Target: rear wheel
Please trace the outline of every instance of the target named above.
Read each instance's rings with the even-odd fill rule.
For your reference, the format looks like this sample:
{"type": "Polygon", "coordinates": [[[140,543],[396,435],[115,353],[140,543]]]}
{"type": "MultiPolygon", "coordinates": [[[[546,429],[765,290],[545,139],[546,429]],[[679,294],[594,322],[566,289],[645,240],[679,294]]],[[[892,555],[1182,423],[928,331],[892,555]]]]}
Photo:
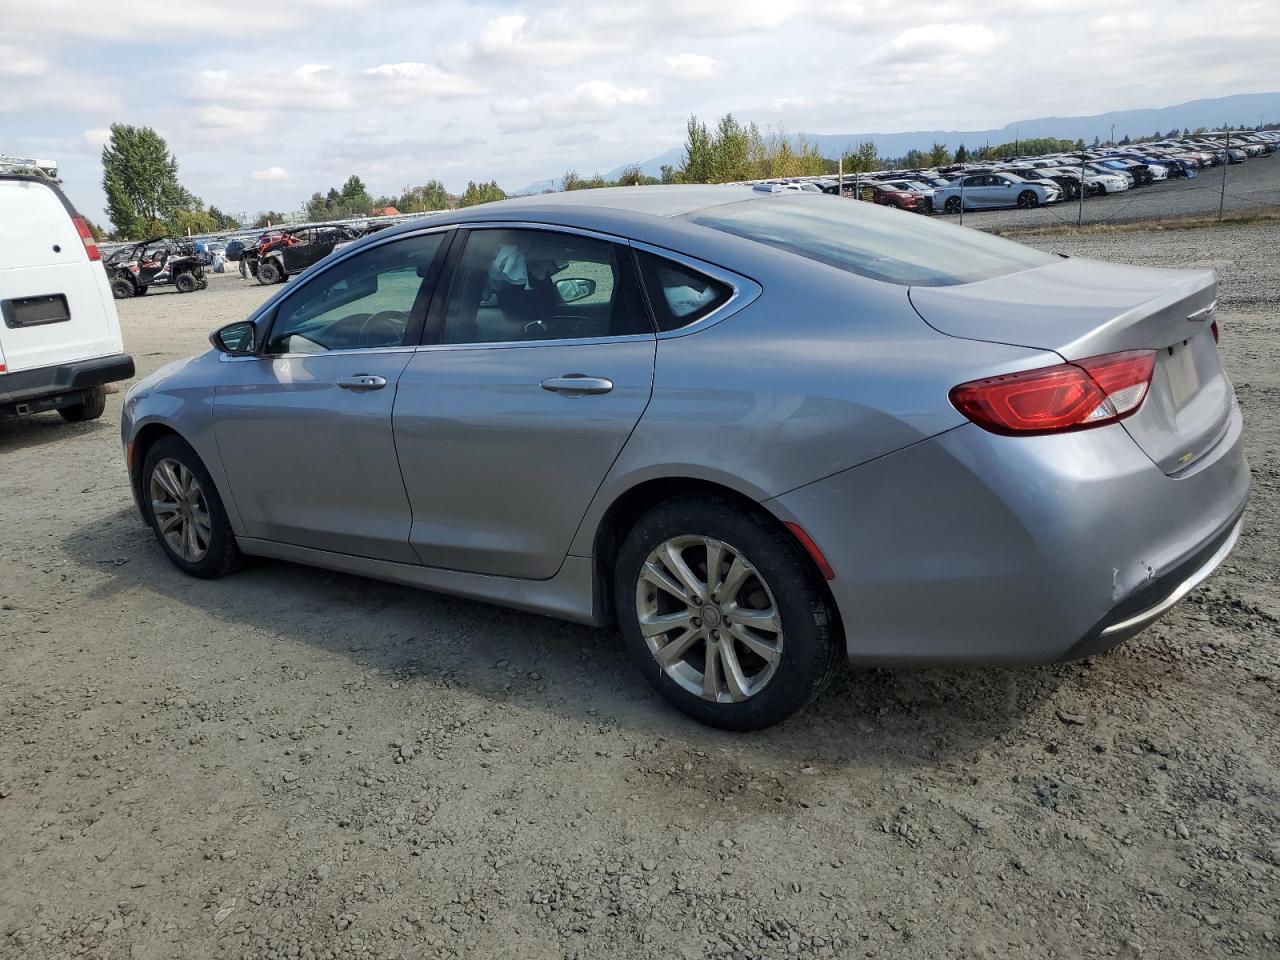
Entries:
{"type": "Polygon", "coordinates": [[[807,705],[829,682],[842,659],[827,598],[810,561],[791,535],[770,518],[743,511],[738,505],[713,497],[686,497],[657,506],[637,522],[622,545],[615,571],[615,594],[621,631],[632,660],[665,699],[693,718],[716,727],[740,731],[760,729],[781,722],[807,705]]]}
{"type": "Polygon", "coordinates": [[[268,260],[264,260],[259,263],[257,274],[257,278],[260,283],[271,285],[280,282],[283,278],[283,273],[279,267],[274,261],[268,260]]]}
{"type": "Polygon", "coordinates": [[[60,415],[69,422],[81,422],[96,419],[101,416],[105,409],[107,392],[104,385],[97,385],[84,390],[82,402],[76,404],[59,408],[60,415]]]}
{"type": "Polygon", "coordinates": [[[197,288],[202,290],[207,288],[208,284],[207,278],[201,277],[197,283],[197,288]]]}
{"type": "Polygon", "coordinates": [[[189,272],[185,272],[177,275],[174,279],[174,286],[177,291],[181,293],[187,293],[194,292],[198,287],[198,282],[195,276],[189,272]]]}
{"type": "Polygon", "coordinates": [[[944,208],[945,212],[953,215],[961,212],[961,200],[957,197],[950,197],[945,200],[944,208]]]}
{"type": "Polygon", "coordinates": [[[1021,209],[1029,209],[1038,206],[1039,202],[1039,197],[1035,192],[1028,190],[1024,190],[1017,196],[1017,206],[1021,209]]]}
{"type": "Polygon", "coordinates": [[[228,574],[240,564],[241,556],[219,495],[208,472],[194,450],[176,434],[160,438],[150,449],[144,461],[141,488],[143,508],[147,519],[170,560],[180,569],[192,576],[210,579],[228,574]]]}
{"type": "Polygon", "coordinates": [[[111,282],[111,286],[112,294],[115,299],[127,299],[134,296],[136,289],[132,281],[122,277],[118,277],[111,282]]]}

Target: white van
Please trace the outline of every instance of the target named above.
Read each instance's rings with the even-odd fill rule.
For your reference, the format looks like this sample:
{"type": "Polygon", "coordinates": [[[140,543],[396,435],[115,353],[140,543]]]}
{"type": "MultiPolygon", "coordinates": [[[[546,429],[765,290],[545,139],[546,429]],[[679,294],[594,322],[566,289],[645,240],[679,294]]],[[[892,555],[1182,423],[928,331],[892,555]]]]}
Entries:
{"type": "Polygon", "coordinates": [[[134,360],[124,352],[115,305],[97,247],[86,224],[53,181],[38,175],[0,172],[0,417],[57,409],[67,421],[81,421],[99,417],[105,408],[105,384],[130,378],[134,373],[134,360]]]}

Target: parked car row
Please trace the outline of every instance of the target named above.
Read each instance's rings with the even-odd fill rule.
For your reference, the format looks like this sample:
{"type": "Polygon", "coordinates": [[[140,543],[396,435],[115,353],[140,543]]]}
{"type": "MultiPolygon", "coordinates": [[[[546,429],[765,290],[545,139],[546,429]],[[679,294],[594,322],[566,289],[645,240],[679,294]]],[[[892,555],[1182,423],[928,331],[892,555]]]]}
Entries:
{"type": "MultiPolygon", "coordinates": [[[[1192,137],[1111,148],[925,169],[878,171],[846,179],[844,193],[869,202],[927,214],[1007,207],[1030,208],[1042,205],[1104,196],[1179,178],[1195,178],[1200,169],[1270,155],[1280,146],[1280,131],[1265,131],[1232,135],[1230,143],[1215,137],[1192,137]]],[[[827,181],[782,182],[782,189],[825,190],[827,181]]]]}

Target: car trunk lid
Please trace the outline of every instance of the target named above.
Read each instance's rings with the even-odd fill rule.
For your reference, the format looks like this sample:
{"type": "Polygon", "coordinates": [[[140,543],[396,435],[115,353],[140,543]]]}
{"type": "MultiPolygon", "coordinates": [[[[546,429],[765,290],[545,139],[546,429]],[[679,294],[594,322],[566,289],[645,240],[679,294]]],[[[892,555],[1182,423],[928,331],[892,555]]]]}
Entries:
{"type": "Polygon", "coordinates": [[[1211,327],[1216,295],[1216,278],[1213,272],[1130,267],[1079,259],[1065,259],[1058,263],[964,285],[910,288],[912,306],[929,325],[953,337],[1053,350],[1068,361],[1128,350],[1149,349],[1158,351],[1150,392],[1139,411],[1122,422],[1125,429],[1156,464],[1169,475],[1187,468],[1212,447],[1226,429],[1235,397],[1222,367],[1211,327]]]}

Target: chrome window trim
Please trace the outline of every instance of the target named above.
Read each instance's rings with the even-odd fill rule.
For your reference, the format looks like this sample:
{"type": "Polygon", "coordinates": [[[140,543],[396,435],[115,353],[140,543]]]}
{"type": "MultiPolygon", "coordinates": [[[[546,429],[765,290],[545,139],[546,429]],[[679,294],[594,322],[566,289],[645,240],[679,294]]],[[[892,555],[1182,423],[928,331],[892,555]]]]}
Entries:
{"type": "Polygon", "coordinates": [[[220,362],[231,362],[312,358],[336,356],[366,356],[376,354],[413,353],[419,348],[415,345],[402,345],[391,347],[346,348],[341,350],[293,353],[220,355],[220,362]]]}
{"type": "Polygon", "coordinates": [[[659,340],[672,339],[693,334],[719,323],[748,306],[762,294],[763,290],[758,283],[740,275],[670,249],[639,241],[631,240],[628,244],[635,250],[646,252],[672,261],[704,274],[730,287],[731,295],[725,302],[714,310],[690,324],[668,331],[660,331],[656,335],[659,340]]]}

